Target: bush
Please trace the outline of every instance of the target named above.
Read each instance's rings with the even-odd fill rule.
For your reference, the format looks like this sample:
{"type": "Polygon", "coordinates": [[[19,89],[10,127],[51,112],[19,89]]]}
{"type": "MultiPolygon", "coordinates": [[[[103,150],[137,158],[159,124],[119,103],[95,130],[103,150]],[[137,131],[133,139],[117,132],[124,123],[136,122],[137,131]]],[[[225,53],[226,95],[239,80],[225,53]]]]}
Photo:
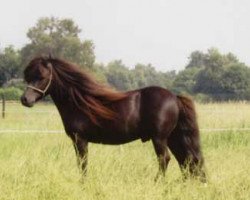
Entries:
{"type": "Polygon", "coordinates": [[[10,88],[0,88],[0,96],[4,95],[5,96],[5,100],[19,100],[23,92],[21,89],[13,87],[8,87],[10,88]]]}
{"type": "Polygon", "coordinates": [[[23,79],[19,78],[20,79],[12,79],[8,81],[8,82],[4,84],[5,87],[10,88],[17,88],[23,90],[25,89],[26,85],[24,83],[23,79]]]}
{"type": "Polygon", "coordinates": [[[210,96],[205,94],[199,93],[197,94],[192,98],[196,99],[194,100],[200,103],[206,103],[213,102],[213,98],[210,96]]]}

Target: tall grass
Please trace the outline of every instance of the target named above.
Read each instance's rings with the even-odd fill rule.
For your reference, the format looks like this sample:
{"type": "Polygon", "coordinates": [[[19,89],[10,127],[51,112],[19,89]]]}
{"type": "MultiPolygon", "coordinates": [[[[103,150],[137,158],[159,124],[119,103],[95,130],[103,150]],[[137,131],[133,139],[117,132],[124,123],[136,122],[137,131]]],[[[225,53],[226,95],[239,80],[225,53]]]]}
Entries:
{"type": "MultiPolygon", "coordinates": [[[[25,133],[0,133],[0,199],[12,200],[57,199],[63,200],[94,199],[114,200],[121,199],[138,199],[163,200],[167,199],[184,200],[198,199],[231,200],[250,199],[250,133],[246,131],[235,131],[235,128],[250,127],[250,105],[243,103],[230,103],[226,104],[217,104],[197,105],[200,127],[204,130],[208,128],[230,128],[225,132],[201,132],[203,149],[208,179],[208,183],[204,184],[192,179],[183,181],[176,161],[172,156],[166,177],[155,182],[154,179],[158,169],[157,161],[151,142],[143,143],[139,141],[119,146],[97,145],[92,143],[89,147],[89,156],[88,173],[86,177],[82,178],[76,164],[75,154],[70,140],[65,134],[25,133]]],[[[15,104],[7,104],[7,112],[5,120],[0,119],[0,129],[13,129],[22,130],[26,129],[47,130],[61,130],[63,126],[54,106],[41,104],[31,110],[15,104]],[[36,112],[43,110],[51,113],[36,112]]]]}

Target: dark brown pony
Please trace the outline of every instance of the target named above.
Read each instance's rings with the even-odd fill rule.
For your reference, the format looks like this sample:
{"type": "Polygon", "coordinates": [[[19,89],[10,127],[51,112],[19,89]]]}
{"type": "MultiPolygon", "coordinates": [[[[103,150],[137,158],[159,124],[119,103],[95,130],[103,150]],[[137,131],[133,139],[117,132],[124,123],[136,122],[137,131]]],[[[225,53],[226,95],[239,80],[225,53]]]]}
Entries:
{"type": "Polygon", "coordinates": [[[61,116],[67,135],[72,139],[77,155],[79,164],[84,172],[86,171],[87,159],[87,148],[88,142],[107,144],[124,144],[139,139],[143,142],[151,140],[158,158],[161,172],[165,174],[170,158],[168,147],[174,155],[182,169],[187,169],[191,175],[201,177],[205,180],[205,175],[202,169],[203,165],[203,159],[201,151],[199,133],[194,105],[189,98],[181,96],[177,96],[165,89],[158,87],[148,87],[132,91],[124,92],[118,92],[108,87],[98,83],[89,75],[74,65],[61,59],[39,57],[32,60],[26,68],[24,72],[24,77],[28,85],[21,99],[23,105],[30,107],[36,102],[45,96],[49,94],[52,98],[61,116]]]}

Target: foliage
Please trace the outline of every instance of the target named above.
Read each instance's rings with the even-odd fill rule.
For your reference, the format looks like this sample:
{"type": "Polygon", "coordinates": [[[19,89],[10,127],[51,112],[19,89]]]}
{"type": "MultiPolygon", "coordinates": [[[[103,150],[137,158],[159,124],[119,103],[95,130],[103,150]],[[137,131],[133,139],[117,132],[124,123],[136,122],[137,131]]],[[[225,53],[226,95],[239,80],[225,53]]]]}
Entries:
{"type": "Polygon", "coordinates": [[[132,78],[129,72],[129,69],[123,64],[121,60],[117,60],[110,62],[107,66],[107,70],[106,75],[108,83],[116,88],[120,90],[128,90],[133,88],[132,83],[132,78]]]}
{"type": "Polygon", "coordinates": [[[1,86],[10,80],[10,79],[19,77],[21,73],[20,62],[20,55],[18,51],[13,48],[13,46],[8,46],[2,51],[4,52],[0,52],[0,86],[1,86]]]}
{"type": "Polygon", "coordinates": [[[239,62],[237,57],[231,53],[225,54],[221,54],[216,48],[210,48],[207,53],[203,53],[198,51],[191,53],[190,60],[185,70],[179,73],[175,82],[179,83],[178,82],[179,76],[188,78],[179,81],[180,83],[176,85],[177,89],[193,94],[203,94],[210,97],[214,100],[240,100],[249,99],[250,83],[249,77],[250,73],[250,69],[244,64],[239,62]],[[198,68],[201,70],[195,70],[192,77],[188,70],[198,68]],[[190,82],[192,83],[190,87],[190,82]],[[184,86],[180,87],[179,85],[184,86]]]}
{"type": "Polygon", "coordinates": [[[78,64],[91,73],[93,73],[97,80],[123,91],[136,89],[154,85],[166,88],[176,93],[188,94],[193,96],[197,99],[204,101],[250,100],[250,69],[243,63],[232,53],[222,54],[215,48],[211,48],[204,52],[197,50],[190,53],[189,60],[184,70],[177,73],[175,71],[161,72],[157,71],[155,67],[150,64],[137,63],[134,67],[127,66],[120,60],[113,60],[106,65],[104,64],[95,63],[94,43],[89,40],[81,40],[79,36],[81,32],[81,30],[72,19],[68,19],[51,17],[45,17],[39,19],[35,25],[28,30],[27,35],[29,42],[20,50],[16,50],[11,46],[7,47],[0,52],[0,86],[11,86],[23,88],[23,84],[17,81],[21,79],[23,67],[35,56],[52,54],[53,56],[65,59],[78,64]]]}
{"type": "Polygon", "coordinates": [[[107,68],[106,75],[108,83],[118,89],[123,90],[128,90],[146,87],[149,86],[159,86],[170,89],[172,88],[172,84],[175,77],[175,71],[165,72],[159,72],[150,64],[146,65],[142,64],[136,64],[134,68],[130,69],[123,64],[121,60],[116,60],[114,61],[109,63],[106,68],[107,68]]]}
{"type": "Polygon", "coordinates": [[[202,68],[206,65],[207,55],[200,51],[195,51],[191,53],[189,59],[190,60],[186,67],[187,69],[190,68],[196,67],[198,68],[202,68]]]}
{"type": "Polygon", "coordinates": [[[92,68],[95,60],[94,50],[94,46],[93,42],[89,40],[81,41],[78,35],[82,32],[77,25],[75,25],[74,21],[70,19],[60,19],[52,17],[51,18],[45,17],[47,18],[40,18],[35,26],[29,29],[27,35],[30,41],[30,42],[22,48],[21,53],[24,64],[35,56],[47,54],[52,53],[53,56],[66,59],[79,64],[87,68],[92,68]]]}
{"type": "Polygon", "coordinates": [[[142,64],[137,64],[134,69],[131,70],[132,75],[134,76],[135,86],[138,88],[147,87],[145,86],[150,86],[154,85],[155,86],[159,86],[170,89],[172,88],[172,83],[174,79],[175,75],[175,71],[165,72],[159,72],[150,64],[146,65],[142,64]]]}
{"type": "Polygon", "coordinates": [[[184,70],[179,72],[175,79],[174,78],[173,87],[175,92],[178,93],[182,93],[184,92],[189,94],[193,94],[194,87],[196,83],[196,77],[200,69],[196,67],[191,67],[193,68],[187,68],[184,70]]]}
{"type": "Polygon", "coordinates": [[[196,93],[193,97],[196,102],[203,103],[208,103],[213,102],[213,98],[211,96],[201,93],[196,93]]]}
{"type": "Polygon", "coordinates": [[[10,88],[0,88],[0,98],[3,94],[5,98],[5,100],[14,100],[19,101],[20,98],[23,92],[23,91],[17,88],[13,87],[8,87],[10,88]]]}

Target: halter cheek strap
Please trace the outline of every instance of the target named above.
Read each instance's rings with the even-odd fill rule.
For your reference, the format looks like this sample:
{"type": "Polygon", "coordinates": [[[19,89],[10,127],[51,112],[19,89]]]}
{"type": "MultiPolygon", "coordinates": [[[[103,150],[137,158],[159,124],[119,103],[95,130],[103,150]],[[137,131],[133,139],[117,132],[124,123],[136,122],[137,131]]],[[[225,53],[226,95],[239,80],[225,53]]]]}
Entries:
{"type": "Polygon", "coordinates": [[[52,69],[51,67],[51,71],[50,75],[49,80],[46,86],[43,90],[35,87],[31,85],[28,85],[27,88],[30,88],[42,94],[43,96],[44,97],[51,84],[52,80],[52,69]]]}

